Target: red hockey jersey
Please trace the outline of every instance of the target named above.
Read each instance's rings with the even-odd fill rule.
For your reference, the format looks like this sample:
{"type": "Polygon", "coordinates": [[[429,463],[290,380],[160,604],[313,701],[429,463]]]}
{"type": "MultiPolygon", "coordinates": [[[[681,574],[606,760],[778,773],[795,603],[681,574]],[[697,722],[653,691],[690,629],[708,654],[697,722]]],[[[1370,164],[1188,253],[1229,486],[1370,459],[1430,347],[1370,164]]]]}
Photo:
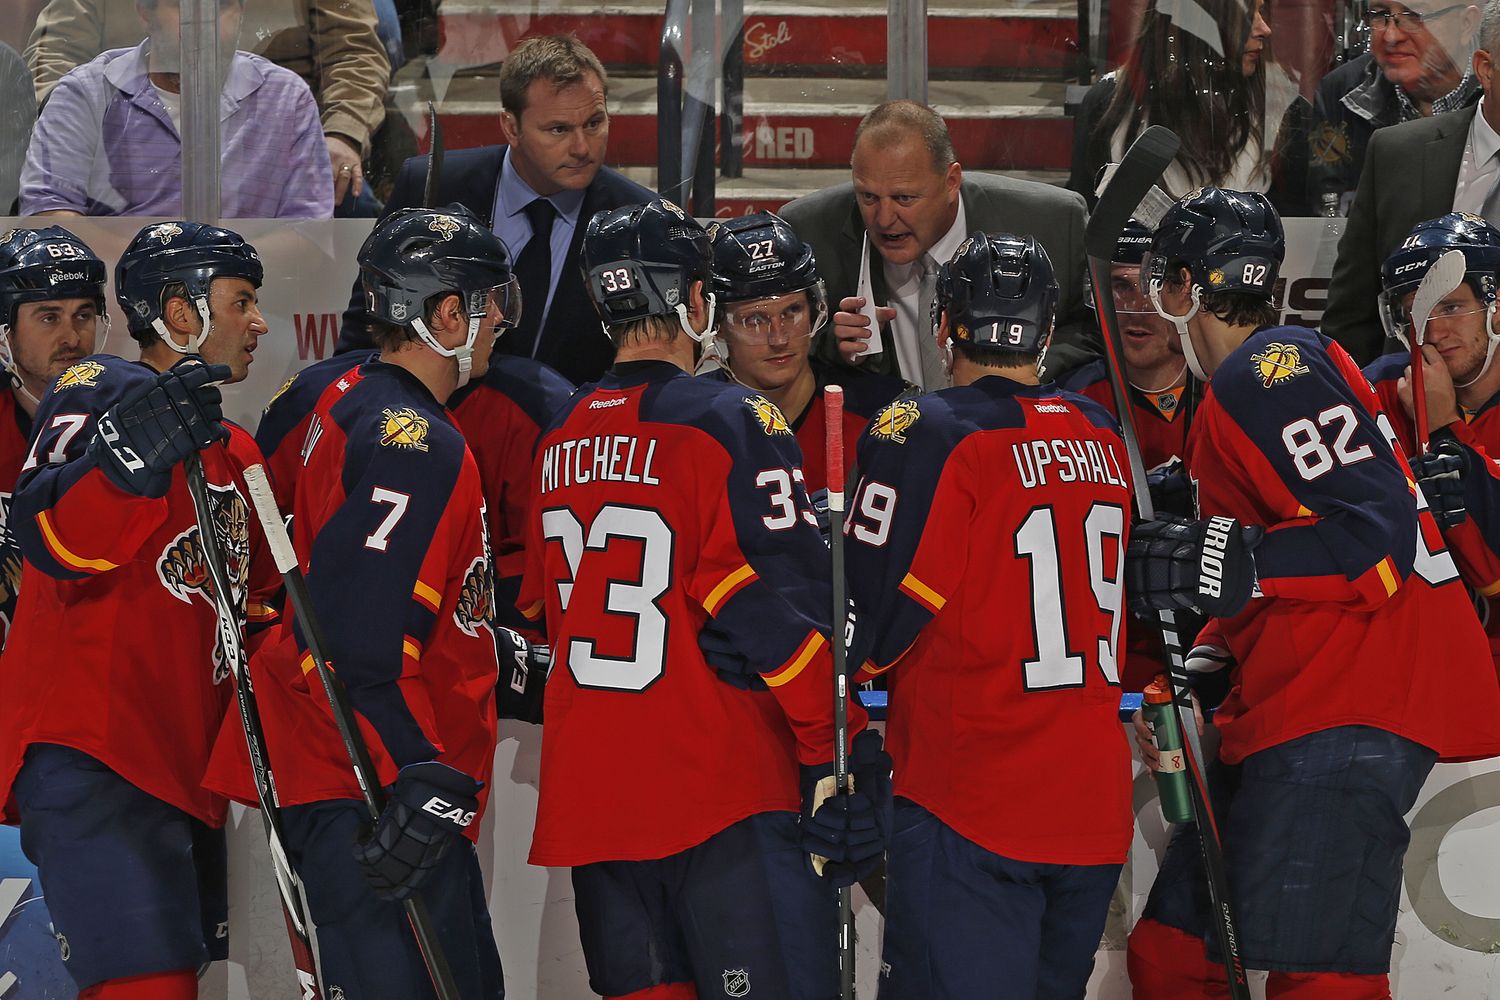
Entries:
{"type": "Polygon", "coordinates": [[[0,391],[0,650],[3,650],[15,613],[22,572],[23,557],[19,544],[9,523],[12,500],[27,452],[32,423],[31,417],[18,405],[14,391],[0,391]]]}
{"type": "Polygon", "coordinates": [[[1223,361],[1194,417],[1187,458],[1202,516],[1225,515],[1267,530],[1255,554],[1260,595],[1238,617],[1217,623],[1239,665],[1216,721],[1223,735],[1221,757],[1231,764],[1270,746],[1337,725],[1368,725],[1403,735],[1452,760],[1500,753],[1500,692],[1486,642],[1442,538],[1378,419],[1379,405],[1362,373],[1340,346],[1305,328],[1260,329],[1223,361]]]}
{"type": "MultiPolygon", "coordinates": [[[[297,481],[293,523],[294,542],[335,668],[344,682],[383,783],[391,783],[401,765],[436,759],[488,784],[496,732],[495,710],[496,654],[490,626],[493,589],[478,470],[450,416],[414,375],[397,366],[371,361],[335,380],[318,402],[303,450],[306,461],[297,481]]],[[[277,766],[278,791],[284,806],[360,795],[297,621],[290,612],[278,642],[263,649],[251,662],[271,759],[277,766]]],[[[255,802],[242,734],[226,723],[207,782],[239,801],[255,802]]],[[[477,822],[467,832],[477,838],[477,822]]]]}
{"type": "MultiPolygon", "coordinates": [[[[530,860],[537,865],[579,865],[598,861],[658,859],[691,847],[750,814],[799,808],[798,765],[830,762],[833,754],[830,563],[801,479],[796,441],[776,406],[741,386],[690,377],[664,361],[619,364],[596,385],[578,393],[542,437],[533,474],[538,499],[530,523],[522,606],[532,617],[544,611],[555,659],[546,689],[539,807],[530,860]]],[[[864,714],[857,704],[850,707],[851,733],[862,728],[864,714]]]]}
{"type": "MultiPolygon", "coordinates": [[[[200,785],[204,769],[233,694],[192,502],[181,467],[175,470],[165,498],[138,498],[114,487],[88,452],[96,418],[157,372],[146,365],[97,354],[62,373],[38,407],[36,437],[11,506],[10,527],[26,557],[16,614],[0,669],[0,819],[17,820],[9,790],[29,743],[64,744],[95,757],[135,786],[209,824],[223,824],[225,801],[200,785]]],[[[241,471],[262,460],[249,434],[230,424],[230,441],[201,452],[212,507],[240,602],[252,626],[265,626],[275,617],[268,604],[281,582],[249,509],[241,471]]]]}
{"type": "Polygon", "coordinates": [[[891,670],[887,739],[895,764],[895,793],[919,803],[969,840],[1012,859],[1045,863],[1112,864],[1125,860],[1132,829],[1130,752],[1118,715],[1120,689],[1116,655],[1123,629],[1121,563],[1130,517],[1131,496],[1127,457],[1112,416],[1092,402],[1049,385],[1034,387],[994,376],[888,406],[873,419],[858,449],[861,478],[847,523],[849,585],[858,610],[859,649],[869,651],[863,675],[891,670]]]}
{"type": "MultiPolygon", "coordinates": [[[[1493,658],[1500,664],[1500,466],[1495,457],[1500,455],[1500,396],[1493,397],[1474,413],[1464,412],[1464,419],[1447,428],[1468,452],[1469,466],[1465,481],[1467,520],[1443,533],[1444,540],[1454,555],[1490,643],[1493,658]]],[[[1409,364],[1409,355],[1403,353],[1380,357],[1364,370],[1388,418],[1400,452],[1409,457],[1416,451],[1412,422],[1398,396],[1398,383],[1409,364]]]]}

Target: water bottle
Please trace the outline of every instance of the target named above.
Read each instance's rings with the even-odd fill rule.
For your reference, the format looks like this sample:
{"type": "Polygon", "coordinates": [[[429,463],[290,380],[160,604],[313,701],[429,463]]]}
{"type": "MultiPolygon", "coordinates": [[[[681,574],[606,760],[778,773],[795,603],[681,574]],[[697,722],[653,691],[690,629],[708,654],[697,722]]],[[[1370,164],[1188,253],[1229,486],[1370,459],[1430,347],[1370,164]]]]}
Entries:
{"type": "Polygon", "coordinates": [[[1194,820],[1188,783],[1191,779],[1187,773],[1182,734],[1168,679],[1163,675],[1158,675],[1143,691],[1143,716],[1152,733],[1160,757],[1155,775],[1162,812],[1165,819],[1172,823],[1186,823],[1194,820]]]}

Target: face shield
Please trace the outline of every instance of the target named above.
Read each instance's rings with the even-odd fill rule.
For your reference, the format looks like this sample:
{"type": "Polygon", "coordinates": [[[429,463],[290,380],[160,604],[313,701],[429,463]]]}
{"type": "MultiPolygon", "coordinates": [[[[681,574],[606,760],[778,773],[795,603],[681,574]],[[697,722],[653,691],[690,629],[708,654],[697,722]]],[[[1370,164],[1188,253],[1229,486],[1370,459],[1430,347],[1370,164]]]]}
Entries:
{"type": "Polygon", "coordinates": [[[492,327],[497,335],[518,325],[522,314],[522,296],[517,278],[513,274],[506,283],[468,293],[467,311],[471,319],[479,317],[485,326],[492,327]]]}
{"type": "Polygon", "coordinates": [[[767,348],[781,346],[798,347],[813,336],[826,322],[828,313],[824,284],[820,281],[810,287],[778,296],[727,303],[723,308],[718,330],[731,347],[767,348]]]}

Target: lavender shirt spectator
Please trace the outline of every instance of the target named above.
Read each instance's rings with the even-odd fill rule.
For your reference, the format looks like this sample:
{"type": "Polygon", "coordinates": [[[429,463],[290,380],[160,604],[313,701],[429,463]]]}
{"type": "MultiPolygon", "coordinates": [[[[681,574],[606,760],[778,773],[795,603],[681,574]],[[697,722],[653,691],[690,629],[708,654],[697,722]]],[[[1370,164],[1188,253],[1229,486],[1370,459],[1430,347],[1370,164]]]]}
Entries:
{"type": "MultiPolygon", "coordinates": [[[[138,215],[174,217],[181,214],[182,138],[147,75],[147,41],[136,47],[110,50],[63,76],[45,106],[34,130],[21,181],[21,215],[67,210],[88,215],[138,215]]],[[[327,218],[332,216],[333,179],[315,99],[301,78],[261,57],[236,51],[221,97],[222,213],[225,218],[327,218]]]]}

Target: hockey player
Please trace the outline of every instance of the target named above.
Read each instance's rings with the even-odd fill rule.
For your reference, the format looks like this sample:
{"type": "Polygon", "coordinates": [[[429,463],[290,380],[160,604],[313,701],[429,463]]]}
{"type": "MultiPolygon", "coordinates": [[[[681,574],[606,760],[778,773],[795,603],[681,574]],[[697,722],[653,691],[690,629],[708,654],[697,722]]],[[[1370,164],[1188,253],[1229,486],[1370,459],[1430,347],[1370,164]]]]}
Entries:
{"type": "MultiPolygon", "coordinates": [[[[1279,327],[1271,296],[1283,253],[1282,225],[1264,196],[1207,188],[1173,206],[1154,233],[1148,268],[1152,302],[1177,328],[1190,367],[1207,387],[1190,432],[1186,465],[1196,485],[1201,521],[1165,520],[1136,525],[1127,553],[1126,589],[1136,609],[1193,606],[1215,617],[1198,641],[1217,636],[1218,657],[1231,663],[1231,688],[1214,721],[1222,736],[1218,762],[1209,770],[1244,965],[1270,971],[1266,995],[1272,1000],[1385,999],[1408,830],[1403,819],[1436,759],[1491,756],[1500,750],[1500,691],[1484,640],[1432,517],[1379,424],[1378,404],[1361,373],[1340,346],[1303,327],[1279,327]]],[[[1202,946],[1210,921],[1194,828],[1176,830],[1129,945],[1128,965],[1136,997],[1146,1000],[1223,995],[1222,972],[1202,946]]]]}
{"type": "MultiPolygon", "coordinates": [[[[1170,323],[1156,314],[1143,288],[1140,265],[1150,245],[1151,231],[1133,218],[1121,233],[1111,264],[1111,290],[1121,326],[1123,371],[1132,403],[1134,426],[1158,508],[1181,514],[1191,513],[1191,494],[1181,469],[1196,384],[1191,380],[1180,343],[1170,323]]],[[[1164,669],[1160,631],[1150,627],[1131,628],[1121,670],[1122,690],[1139,691],[1164,669]]],[[[1113,414],[1116,408],[1106,360],[1100,359],[1066,373],[1058,384],[1104,405],[1113,414]]]]}
{"type": "Polygon", "coordinates": [[[861,476],[848,523],[848,581],[873,648],[861,676],[891,672],[888,735],[896,767],[894,832],[887,863],[887,904],[881,1000],[938,1000],[993,995],[1000,982],[1007,997],[1082,997],[1132,833],[1130,753],[1118,720],[1119,681],[1115,658],[1122,628],[1119,568],[1130,514],[1128,463],[1113,417],[1092,401],[1039,382],[1038,365],[1053,330],[1058,290],[1047,254],[1034,239],[975,232],[938,271],[936,338],[948,357],[953,387],[889,405],[874,418],[858,446],[861,476]],[[1011,612],[1032,627],[991,628],[995,594],[1010,595],[1011,612]],[[983,778],[954,780],[971,766],[983,778]]]}
{"type": "Polygon", "coordinates": [[[265,325],[256,303],[263,268],[254,250],[233,232],[187,221],[143,228],[125,251],[116,270],[116,293],[142,354],[138,363],[99,353],[74,362],[54,381],[37,408],[35,437],[13,502],[9,524],[26,556],[21,598],[0,670],[0,798],[5,822],[20,823],[23,848],[37,866],[66,966],[85,1000],[187,1000],[197,996],[197,970],[228,952],[223,800],[199,783],[232,692],[195,514],[180,461],[198,452],[231,580],[252,629],[272,617],[265,602],[280,582],[249,516],[241,470],[260,459],[249,434],[222,420],[218,382],[243,380],[265,325]]]}
{"type": "MultiPolygon", "coordinates": [[[[38,402],[52,382],[74,363],[95,352],[108,333],[108,320],[104,313],[105,265],[83,241],[59,226],[40,230],[18,229],[9,231],[0,245],[0,362],[9,378],[10,392],[0,393],[0,526],[8,522],[11,500],[25,457],[38,402]]],[[[22,570],[22,554],[11,531],[0,529],[0,649],[13,619],[22,570]]]]}
{"type": "Polygon", "coordinates": [[[1496,659],[1500,662],[1500,611],[1493,604],[1500,591],[1500,482],[1491,456],[1500,456],[1500,367],[1492,364],[1496,345],[1500,345],[1500,318],[1496,314],[1496,292],[1500,271],[1500,232],[1480,217],[1453,213],[1418,224],[1383,266],[1382,314],[1393,334],[1409,341],[1413,334],[1409,313],[1416,289],[1432,264],[1448,250],[1462,251],[1466,264],[1465,280],[1436,304],[1427,322],[1423,365],[1431,443],[1428,455],[1417,455],[1413,427],[1409,352],[1382,356],[1365,371],[1391,422],[1401,452],[1409,458],[1463,576],[1470,587],[1496,659]]]}
{"type": "MultiPolygon", "coordinates": [[[[835,882],[847,884],[873,864],[883,848],[877,810],[890,766],[873,732],[855,738],[851,768],[857,792],[814,803],[833,759],[829,560],[800,479],[800,449],[780,410],[768,397],[739,386],[690,376],[713,320],[709,238],[701,225],[661,200],[594,215],[582,244],[586,285],[617,348],[616,363],[598,384],[576,394],[539,443],[522,604],[531,616],[544,612],[555,660],[547,688],[539,805],[530,861],[537,865],[571,866],[581,937],[592,989],[605,997],[671,1000],[726,995],[826,1000],[837,992],[835,882]],[[817,879],[805,851],[830,860],[817,879]]],[[[865,714],[855,702],[848,707],[851,732],[863,727],[865,714]]]]}
{"type": "Polygon", "coordinates": [[[827,384],[840,384],[845,390],[843,435],[851,449],[872,414],[909,388],[901,379],[828,364],[809,355],[813,336],[828,320],[827,301],[812,249],[783,220],[768,211],[714,224],[710,229],[713,252],[713,289],[720,308],[717,343],[722,364],[718,378],[730,378],[770,399],[782,412],[801,446],[806,490],[813,495],[826,489],[825,421],[821,397],[827,384]]]}
{"type": "MultiPolygon", "coordinates": [[[[304,677],[312,669],[300,621],[253,662],[271,757],[295,750],[297,765],[277,772],[290,858],[304,884],[328,993],[354,1000],[431,997],[431,983],[399,901],[421,892],[464,1000],[494,1000],[505,993],[475,849],[495,743],[495,647],[490,623],[494,592],[479,470],[443,401],[488,370],[496,331],[513,323],[520,302],[503,243],[469,213],[407,208],[381,221],[362,247],[358,262],[380,354],[334,381],[318,400],[304,441],[293,506],[294,542],[333,662],[357,713],[382,783],[391,787],[389,803],[372,830],[322,688],[304,677]]],[[[209,780],[240,801],[254,802],[243,745],[226,726],[209,780]]]]}

